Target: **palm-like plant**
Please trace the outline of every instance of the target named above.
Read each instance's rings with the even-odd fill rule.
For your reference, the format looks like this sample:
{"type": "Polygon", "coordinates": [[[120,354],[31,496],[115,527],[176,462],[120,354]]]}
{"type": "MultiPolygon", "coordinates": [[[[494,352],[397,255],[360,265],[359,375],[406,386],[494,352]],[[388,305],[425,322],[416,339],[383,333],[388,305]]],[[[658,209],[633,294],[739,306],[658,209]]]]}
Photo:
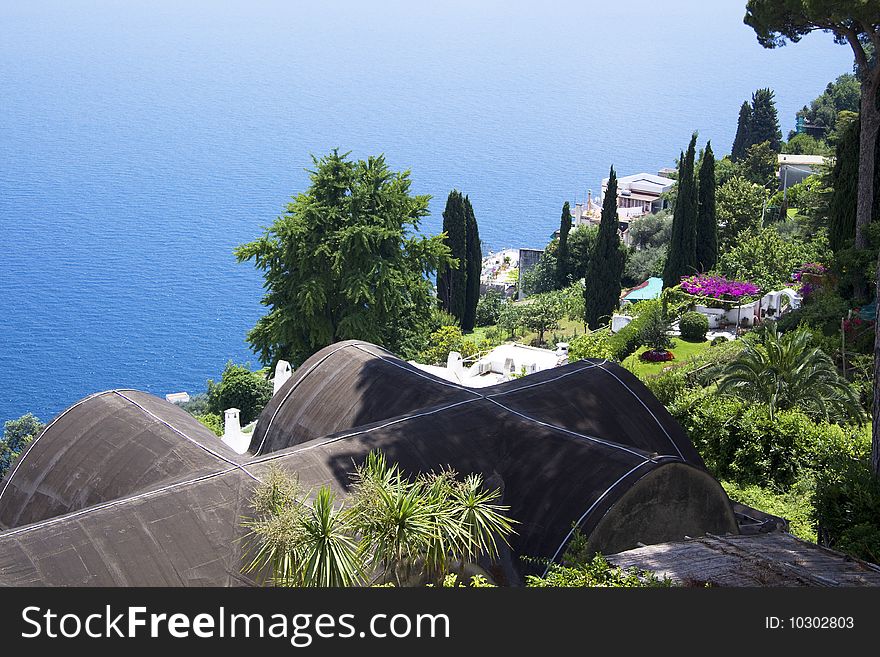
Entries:
{"type": "Polygon", "coordinates": [[[399,585],[423,576],[439,582],[453,563],[463,566],[484,556],[493,560],[497,558],[499,540],[506,543],[515,523],[505,515],[508,507],[497,504],[500,494],[497,490],[485,491],[480,475],[470,475],[460,482],[452,469],[408,479],[396,464],[390,465],[381,453],[372,451],[363,465],[356,468],[353,478],[352,502],[348,508],[334,506],[334,495],[328,488],[321,488],[310,503],[296,481],[279,469],[270,470],[265,482],[257,486],[252,503],[255,518],[246,522],[253,557],[244,570],[268,577],[277,586],[351,586],[365,581],[367,571],[399,585]]]}
{"type": "Polygon", "coordinates": [[[272,468],[265,482],[256,487],[252,506],[255,518],[245,523],[249,530],[250,548],[254,555],[244,570],[264,577],[268,576],[276,586],[351,586],[356,584],[363,571],[363,564],[357,544],[351,536],[351,511],[342,507],[334,508],[334,494],[326,487],[320,488],[311,504],[306,504],[297,480],[288,476],[283,470],[272,468]]]}
{"type": "Polygon", "coordinates": [[[351,514],[342,508],[336,509],[333,504],[335,496],[329,488],[323,486],[318,492],[308,512],[304,515],[299,549],[302,561],[301,582],[305,586],[338,587],[355,585],[363,569],[363,565],[357,543],[351,536],[351,514]]]}
{"type": "Polygon", "coordinates": [[[455,471],[447,470],[422,476],[412,481],[404,477],[396,464],[389,466],[382,455],[373,452],[362,467],[356,470],[354,478],[354,507],[355,521],[365,556],[373,565],[379,575],[392,579],[399,584],[418,573],[438,581],[453,562],[463,564],[483,556],[494,559],[498,556],[498,538],[505,542],[513,530],[513,522],[505,514],[509,507],[494,504],[501,494],[497,491],[482,491],[482,478],[474,474],[458,482],[455,471]]]}
{"type": "Polygon", "coordinates": [[[719,392],[733,395],[751,401],[767,403],[772,419],[778,410],[798,408],[808,415],[828,420],[855,419],[861,423],[865,415],[854,393],[845,380],[839,375],[831,358],[820,349],[811,345],[811,334],[804,327],[784,334],[779,333],[775,324],[771,324],[765,328],[762,344],[746,343],[744,351],[724,369],[718,387],[719,392]]]}

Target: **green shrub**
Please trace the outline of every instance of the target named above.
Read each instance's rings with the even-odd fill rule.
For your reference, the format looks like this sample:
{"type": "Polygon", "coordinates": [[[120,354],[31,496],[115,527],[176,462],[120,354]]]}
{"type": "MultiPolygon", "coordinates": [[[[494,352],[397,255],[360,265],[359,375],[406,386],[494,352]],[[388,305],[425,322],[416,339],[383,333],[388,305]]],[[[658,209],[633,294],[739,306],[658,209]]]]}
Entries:
{"type": "Polygon", "coordinates": [[[593,358],[612,359],[614,355],[612,344],[612,337],[608,329],[599,329],[573,338],[569,343],[569,362],[574,362],[582,359],[593,358]]]}
{"type": "Polygon", "coordinates": [[[40,433],[46,425],[30,412],[14,420],[5,421],[3,435],[0,439],[0,479],[15,460],[40,433]]]}
{"type": "Polygon", "coordinates": [[[676,396],[666,407],[685,430],[715,476],[742,484],[788,486],[801,476],[831,468],[842,459],[862,459],[870,445],[870,428],[866,426],[842,425],[825,422],[816,422],[797,410],[778,411],[771,420],[768,406],[716,394],[712,389],[687,387],[683,389],[668,375],[646,383],[662,397],[676,396]],[[663,386],[672,391],[664,394],[663,386]]]}
{"type": "Polygon", "coordinates": [[[567,566],[556,564],[551,564],[545,576],[541,577],[532,575],[526,575],[526,586],[531,587],[619,587],[626,588],[649,587],[666,587],[671,586],[671,581],[667,579],[660,579],[653,573],[636,569],[623,569],[610,565],[601,554],[596,554],[591,560],[583,564],[574,566],[567,566]]]}
{"type": "Polygon", "coordinates": [[[792,487],[785,489],[752,485],[743,486],[727,481],[721,482],[729,497],[733,500],[765,512],[782,517],[789,521],[791,533],[805,540],[816,542],[817,536],[814,517],[813,502],[815,484],[809,477],[797,480],[792,487]]]}
{"type": "Polygon", "coordinates": [[[503,300],[502,295],[497,291],[493,290],[489,290],[481,295],[478,301],[476,311],[476,326],[488,326],[496,324],[500,316],[503,300]]]}
{"type": "Polygon", "coordinates": [[[199,414],[194,416],[197,420],[210,430],[217,436],[223,436],[225,430],[223,417],[215,413],[205,413],[203,414],[199,414]]]}
{"type": "Polygon", "coordinates": [[[423,363],[434,365],[445,365],[450,352],[457,351],[465,358],[472,356],[478,351],[477,345],[472,341],[464,338],[460,328],[456,326],[444,326],[430,335],[428,348],[419,355],[418,360],[423,363]]]}
{"type": "Polygon", "coordinates": [[[688,376],[688,369],[684,367],[673,367],[655,376],[650,376],[643,379],[643,382],[659,401],[667,407],[671,405],[685,392],[689,385],[688,376]]]}
{"type": "Polygon", "coordinates": [[[271,398],[273,393],[273,385],[260,373],[254,372],[243,366],[233,364],[230,360],[225,367],[220,383],[208,382],[208,412],[221,416],[226,409],[237,408],[240,412],[240,421],[242,425],[248,424],[257,418],[262,410],[271,398]]]}
{"type": "Polygon", "coordinates": [[[707,317],[703,314],[696,312],[686,312],[681,317],[679,321],[679,327],[682,338],[692,342],[702,342],[706,340],[706,334],[709,327],[707,317]]]}
{"type": "Polygon", "coordinates": [[[777,322],[777,326],[780,332],[787,332],[800,326],[807,325],[819,329],[825,336],[835,337],[839,343],[840,335],[841,319],[845,317],[850,308],[850,304],[834,292],[823,289],[804,300],[800,308],[789,312],[781,316],[777,322]]]}
{"type": "Polygon", "coordinates": [[[817,474],[815,512],[815,517],[819,530],[819,538],[825,545],[871,562],[880,563],[880,480],[872,474],[869,457],[838,459],[817,474]]]}
{"type": "Polygon", "coordinates": [[[189,401],[180,403],[177,405],[182,409],[191,415],[196,416],[204,414],[209,412],[208,407],[208,397],[206,393],[201,393],[191,396],[189,401]]]}
{"type": "Polygon", "coordinates": [[[654,324],[658,313],[663,309],[659,301],[649,300],[639,301],[633,309],[635,315],[632,321],[612,336],[610,344],[614,360],[621,361],[636,351],[644,344],[646,337],[645,333],[648,326],[654,324]]]}
{"type": "Polygon", "coordinates": [[[714,347],[729,341],[727,337],[719,335],[720,336],[717,336],[711,340],[710,345],[714,347]]]}

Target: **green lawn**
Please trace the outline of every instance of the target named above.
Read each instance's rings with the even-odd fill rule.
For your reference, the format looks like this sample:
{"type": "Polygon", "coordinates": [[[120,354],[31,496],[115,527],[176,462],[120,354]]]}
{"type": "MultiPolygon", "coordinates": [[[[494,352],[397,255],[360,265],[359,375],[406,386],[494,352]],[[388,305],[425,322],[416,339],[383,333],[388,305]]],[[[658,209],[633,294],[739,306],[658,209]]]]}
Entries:
{"type": "Polygon", "coordinates": [[[707,349],[710,345],[709,341],[697,343],[685,341],[675,336],[672,340],[673,346],[671,350],[675,356],[674,360],[670,361],[653,363],[640,360],[639,355],[648,349],[644,346],[624,360],[622,365],[641,378],[658,374],[665,368],[683,363],[707,349]]]}

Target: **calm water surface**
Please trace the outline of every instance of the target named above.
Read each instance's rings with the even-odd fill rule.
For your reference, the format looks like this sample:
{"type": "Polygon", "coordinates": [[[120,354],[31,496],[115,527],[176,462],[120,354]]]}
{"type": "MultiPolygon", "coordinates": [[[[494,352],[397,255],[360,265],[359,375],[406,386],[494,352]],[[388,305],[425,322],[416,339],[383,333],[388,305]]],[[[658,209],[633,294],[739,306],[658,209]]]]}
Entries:
{"type": "Polygon", "coordinates": [[[470,2],[415,3],[411,2],[53,2],[0,0],[0,393],[0,421],[32,410],[45,420],[90,392],[129,386],[155,393],[202,390],[228,359],[256,363],[243,338],[260,314],[261,278],[251,266],[235,264],[232,247],[253,238],[281,212],[290,196],[306,187],[309,156],[338,147],[360,157],[384,152],[393,168],[411,168],[414,191],[435,197],[423,231],[437,232],[446,195],[454,186],[471,195],[486,248],[543,245],[557,224],[561,205],[597,190],[612,162],[621,175],[669,166],[694,129],[720,153],[729,151],[740,103],[760,86],[775,88],[784,134],[793,127],[795,111],[822,91],[828,81],[851,68],[851,53],[822,34],[776,51],[763,50],[742,21],[744,1],[470,2]]]}

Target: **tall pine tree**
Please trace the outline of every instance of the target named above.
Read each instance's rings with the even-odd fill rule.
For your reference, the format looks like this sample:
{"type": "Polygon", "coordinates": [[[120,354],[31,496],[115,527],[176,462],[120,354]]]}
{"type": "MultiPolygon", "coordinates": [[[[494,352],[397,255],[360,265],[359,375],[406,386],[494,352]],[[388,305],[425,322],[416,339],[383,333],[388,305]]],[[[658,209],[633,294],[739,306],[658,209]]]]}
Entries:
{"type": "Polygon", "coordinates": [[[751,107],[747,101],[744,101],[740,109],[736,133],[731,151],[731,160],[736,162],[744,158],[749,146],[753,143],[750,136],[751,116],[752,112],[751,107]]]}
{"type": "Polygon", "coordinates": [[[454,268],[448,265],[441,269],[437,277],[437,293],[441,308],[454,316],[461,322],[464,317],[467,293],[467,214],[463,196],[458,190],[452,190],[448,196],[445,209],[443,213],[443,230],[446,234],[445,241],[451,252],[451,256],[458,261],[458,266],[454,268]]]}
{"type": "Polygon", "coordinates": [[[698,205],[696,185],[694,177],[694,162],[697,136],[694,132],[688,147],[679,164],[677,196],[673,216],[672,235],[663,274],[663,287],[671,287],[680,283],[682,277],[693,274],[696,269],[696,229],[698,205]]]}
{"type": "Polygon", "coordinates": [[[699,174],[698,201],[698,211],[696,227],[696,259],[698,271],[705,272],[711,270],[717,262],[718,250],[718,241],[716,211],[716,191],[715,160],[711,145],[708,141],[702,159],[699,174]]]}
{"type": "Polygon", "coordinates": [[[612,165],[604,199],[598,235],[587,267],[585,297],[585,325],[594,330],[605,324],[618,306],[621,288],[621,279],[625,265],[618,232],[617,195],[617,181],[616,174],[612,165]]]}
{"type": "Polygon", "coordinates": [[[763,88],[755,91],[752,98],[751,115],[749,137],[749,146],[765,142],[769,142],[771,149],[778,154],[781,149],[782,134],[780,128],[777,111],[775,104],[775,94],[770,88],[763,88]]]}
{"type": "Polygon", "coordinates": [[[480,294],[480,279],[482,267],[482,252],[477,221],[469,197],[465,195],[464,202],[466,217],[466,264],[465,268],[466,278],[465,306],[460,328],[466,332],[473,330],[476,319],[476,309],[480,294]]]}
{"type": "Polygon", "coordinates": [[[569,283],[569,273],[571,269],[569,258],[568,236],[572,226],[572,222],[569,202],[566,201],[563,206],[560,224],[556,268],[557,287],[562,288],[567,287],[569,283]]]}

